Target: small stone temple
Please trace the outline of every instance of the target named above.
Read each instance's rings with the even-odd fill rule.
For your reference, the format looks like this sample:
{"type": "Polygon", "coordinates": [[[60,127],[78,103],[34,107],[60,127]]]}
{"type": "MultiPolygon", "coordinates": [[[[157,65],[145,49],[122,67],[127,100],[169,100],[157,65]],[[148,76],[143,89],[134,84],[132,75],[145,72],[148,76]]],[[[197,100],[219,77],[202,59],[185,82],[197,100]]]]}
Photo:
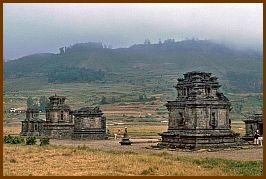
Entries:
{"type": "Polygon", "coordinates": [[[250,140],[254,140],[254,137],[256,130],[259,130],[259,133],[262,137],[263,135],[263,115],[261,114],[252,114],[254,115],[250,115],[244,120],[243,120],[245,123],[245,128],[246,132],[244,136],[242,137],[243,139],[248,141],[250,140]]]}
{"type": "Polygon", "coordinates": [[[46,108],[46,121],[44,125],[44,130],[43,132],[45,136],[49,136],[53,138],[65,139],[70,138],[72,137],[74,126],[72,114],[72,112],[69,106],[65,104],[65,100],[66,98],[67,97],[54,95],[54,96],[49,97],[50,102],[46,108]]]}
{"type": "Polygon", "coordinates": [[[21,135],[25,136],[32,135],[41,136],[45,136],[50,138],[63,139],[107,139],[106,128],[106,119],[103,115],[102,111],[97,107],[85,107],[75,111],[72,111],[70,107],[65,103],[66,97],[54,95],[49,98],[50,102],[46,108],[46,121],[38,118],[39,114],[39,110],[28,109],[26,113],[26,119],[22,123],[22,128],[21,135]]]}
{"type": "Polygon", "coordinates": [[[222,86],[217,82],[217,77],[213,76],[209,73],[197,71],[185,73],[183,78],[179,78],[176,86],[175,87],[177,91],[177,96],[176,100],[167,102],[166,106],[169,112],[168,130],[160,134],[162,141],[157,145],[160,147],[189,148],[225,147],[237,145],[239,144],[239,134],[231,130],[229,115],[230,107],[230,102],[222,93],[217,90],[222,86]]]}
{"type": "Polygon", "coordinates": [[[97,107],[85,107],[80,109],[73,112],[74,118],[74,128],[73,139],[105,139],[107,138],[106,129],[106,119],[103,115],[102,111],[97,107]]]}
{"type": "Polygon", "coordinates": [[[30,109],[29,107],[26,112],[26,118],[23,122],[22,120],[22,127],[20,135],[29,136],[40,136],[43,129],[43,124],[45,121],[39,118],[39,111],[35,109],[30,109]]]}

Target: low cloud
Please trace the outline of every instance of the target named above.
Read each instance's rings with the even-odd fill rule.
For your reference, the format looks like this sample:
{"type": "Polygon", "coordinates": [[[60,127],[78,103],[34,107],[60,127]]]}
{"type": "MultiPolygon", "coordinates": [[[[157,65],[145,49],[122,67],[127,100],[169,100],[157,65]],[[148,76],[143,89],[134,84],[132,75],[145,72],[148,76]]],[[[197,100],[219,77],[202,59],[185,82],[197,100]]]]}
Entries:
{"type": "Polygon", "coordinates": [[[201,39],[208,39],[232,45],[241,48],[262,49],[263,19],[263,7],[262,3],[248,3],[234,4],[218,3],[210,4],[206,3],[194,4],[183,4],[179,3],[173,4],[91,4],[44,4],[38,3],[34,4],[4,3],[4,58],[14,59],[29,54],[43,52],[57,52],[59,47],[81,42],[95,41],[110,44],[114,47],[127,47],[136,43],[141,43],[147,38],[157,43],[159,39],[174,38],[177,40],[194,37],[201,39]]]}

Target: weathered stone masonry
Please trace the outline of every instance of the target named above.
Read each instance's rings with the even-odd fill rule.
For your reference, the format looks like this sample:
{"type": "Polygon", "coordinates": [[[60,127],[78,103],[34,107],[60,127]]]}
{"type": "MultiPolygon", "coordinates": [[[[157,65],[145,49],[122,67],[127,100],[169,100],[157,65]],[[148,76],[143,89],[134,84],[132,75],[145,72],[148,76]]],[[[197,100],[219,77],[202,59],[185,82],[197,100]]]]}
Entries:
{"type": "Polygon", "coordinates": [[[256,130],[259,130],[259,133],[262,137],[263,135],[263,115],[261,114],[252,114],[254,115],[246,116],[248,117],[244,120],[245,124],[246,133],[245,134],[242,138],[245,140],[254,140],[254,135],[256,130]]]}
{"type": "Polygon", "coordinates": [[[73,112],[68,105],[65,104],[66,97],[54,95],[49,98],[50,102],[46,109],[46,119],[45,121],[38,118],[39,111],[30,109],[27,110],[27,114],[26,118],[22,123],[22,130],[21,135],[28,136],[26,135],[46,136],[50,138],[63,139],[107,139],[106,130],[106,119],[103,115],[102,111],[97,107],[94,108],[90,107],[85,107],[80,109],[73,112]]]}
{"type": "Polygon", "coordinates": [[[75,125],[74,126],[74,130],[73,139],[105,139],[107,138],[106,131],[106,119],[103,115],[102,111],[97,107],[93,108],[94,107],[85,107],[78,110],[74,111],[73,115],[75,116],[74,121],[75,125]]]}
{"type": "Polygon", "coordinates": [[[39,132],[43,130],[43,124],[45,121],[39,118],[39,111],[35,109],[27,109],[26,114],[26,118],[23,122],[22,120],[22,126],[20,135],[29,136],[39,136],[42,134],[39,132]]]}
{"type": "Polygon", "coordinates": [[[237,145],[239,142],[239,135],[231,130],[229,119],[230,103],[228,99],[222,93],[218,92],[220,86],[217,80],[217,77],[211,76],[211,73],[208,73],[195,71],[184,74],[184,78],[179,78],[176,86],[175,87],[177,91],[177,98],[173,101],[169,101],[166,105],[169,112],[169,116],[168,131],[161,133],[162,141],[158,146],[167,147],[188,148],[221,147],[237,145]]]}

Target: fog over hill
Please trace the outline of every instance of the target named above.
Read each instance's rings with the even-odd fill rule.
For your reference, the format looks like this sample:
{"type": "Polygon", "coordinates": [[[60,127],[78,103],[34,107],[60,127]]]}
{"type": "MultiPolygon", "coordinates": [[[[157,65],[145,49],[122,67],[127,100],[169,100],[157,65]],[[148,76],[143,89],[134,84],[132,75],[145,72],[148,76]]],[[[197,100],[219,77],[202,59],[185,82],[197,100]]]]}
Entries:
{"type": "Polygon", "coordinates": [[[145,44],[137,44],[133,45],[128,48],[121,48],[113,49],[104,44],[92,42],[84,43],[80,43],[60,48],[58,53],[45,53],[30,55],[4,63],[4,76],[5,80],[30,76],[43,76],[48,77],[48,82],[87,82],[104,79],[106,74],[115,74],[125,75],[130,71],[137,74],[139,70],[156,74],[180,74],[189,71],[200,70],[212,72],[223,80],[228,81],[230,88],[242,91],[260,92],[262,88],[262,54],[260,53],[248,50],[241,50],[232,48],[206,40],[198,40],[194,39],[179,41],[176,42],[174,39],[168,39],[164,41],[152,45],[149,40],[145,40],[145,44]]]}
{"type": "Polygon", "coordinates": [[[234,48],[249,49],[260,51],[262,50],[263,29],[263,3],[5,3],[3,6],[3,23],[4,59],[15,59],[27,55],[36,53],[47,52],[56,53],[59,47],[85,41],[101,42],[110,44],[115,48],[127,48],[133,44],[142,43],[143,39],[149,38],[152,43],[158,43],[160,37],[162,41],[169,38],[174,38],[179,41],[192,37],[202,39],[207,39],[234,47],[234,48]]]}

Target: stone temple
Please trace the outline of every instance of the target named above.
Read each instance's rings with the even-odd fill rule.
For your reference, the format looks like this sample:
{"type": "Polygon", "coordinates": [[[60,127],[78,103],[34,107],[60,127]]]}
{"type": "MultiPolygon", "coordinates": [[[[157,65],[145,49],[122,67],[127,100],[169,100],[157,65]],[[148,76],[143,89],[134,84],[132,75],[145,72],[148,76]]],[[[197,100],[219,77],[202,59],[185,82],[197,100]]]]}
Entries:
{"type": "Polygon", "coordinates": [[[253,141],[254,139],[254,135],[257,130],[258,130],[260,135],[263,136],[263,115],[261,114],[255,114],[247,116],[245,120],[242,120],[245,122],[245,126],[246,132],[244,136],[241,138],[248,141],[253,141]]]}
{"type": "Polygon", "coordinates": [[[45,136],[50,138],[61,139],[107,139],[106,126],[106,119],[103,115],[102,111],[97,107],[84,107],[78,110],[72,111],[70,107],[65,103],[66,97],[54,95],[49,98],[50,101],[48,106],[46,108],[46,120],[39,119],[39,110],[27,109],[26,115],[26,119],[22,123],[22,130],[20,134],[24,136],[28,136],[32,135],[39,136],[45,136]]]}
{"type": "Polygon", "coordinates": [[[74,130],[73,137],[71,138],[78,139],[105,139],[107,138],[106,131],[106,119],[103,115],[102,111],[98,107],[92,108],[94,107],[85,107],[80,109],[73,112],[74,117],[75,115],[74,122],[74,130]]]}
{"type": "Polygon", "coordinates": [[[176,100],[167,102],[166,106],[169,112],[169,116],[168,131],[160,134],[162,141],[157,145],[160,147],[189,148],[226,147],[238,145],[240,141],[239,134],[231,130],[231,123],[229,118],[230,106],[229,100],[220,92],[218,90],[221,86],[218,82],[216,77],[211,75],[211,73],[195,71],[184,74],[184,78],[179,78],[176,86],[175,87],[177,91],[177,96],[176,100]]]}
{"type": "Polygon", "coordinates": [[[44,124],[44,129],[42,133],[46,136],[50,136],[49,137],[62,139],[71,138],[71,137],[73,133],[74,126],[72,112],[69,106],[65,104],[65,99],[67,98],[63,96],[59,96],[55,95],[56,96],[52,96],[49,98],[50,102],[48,106],[46,108],[46,121],[44,124]]]}
{"type": "Polygon", "coordinates": [[[20,134],[26,136],[31,136],[36,135],[34,136],[39,136],[41,135],[40,132],[43,131],[43,126],[44,120],[40,119],[39,116],[39,111],[35,109],[27,109],[26,114],[26,118],[23,122],[22,120],[22,129],[20,134]]]}

